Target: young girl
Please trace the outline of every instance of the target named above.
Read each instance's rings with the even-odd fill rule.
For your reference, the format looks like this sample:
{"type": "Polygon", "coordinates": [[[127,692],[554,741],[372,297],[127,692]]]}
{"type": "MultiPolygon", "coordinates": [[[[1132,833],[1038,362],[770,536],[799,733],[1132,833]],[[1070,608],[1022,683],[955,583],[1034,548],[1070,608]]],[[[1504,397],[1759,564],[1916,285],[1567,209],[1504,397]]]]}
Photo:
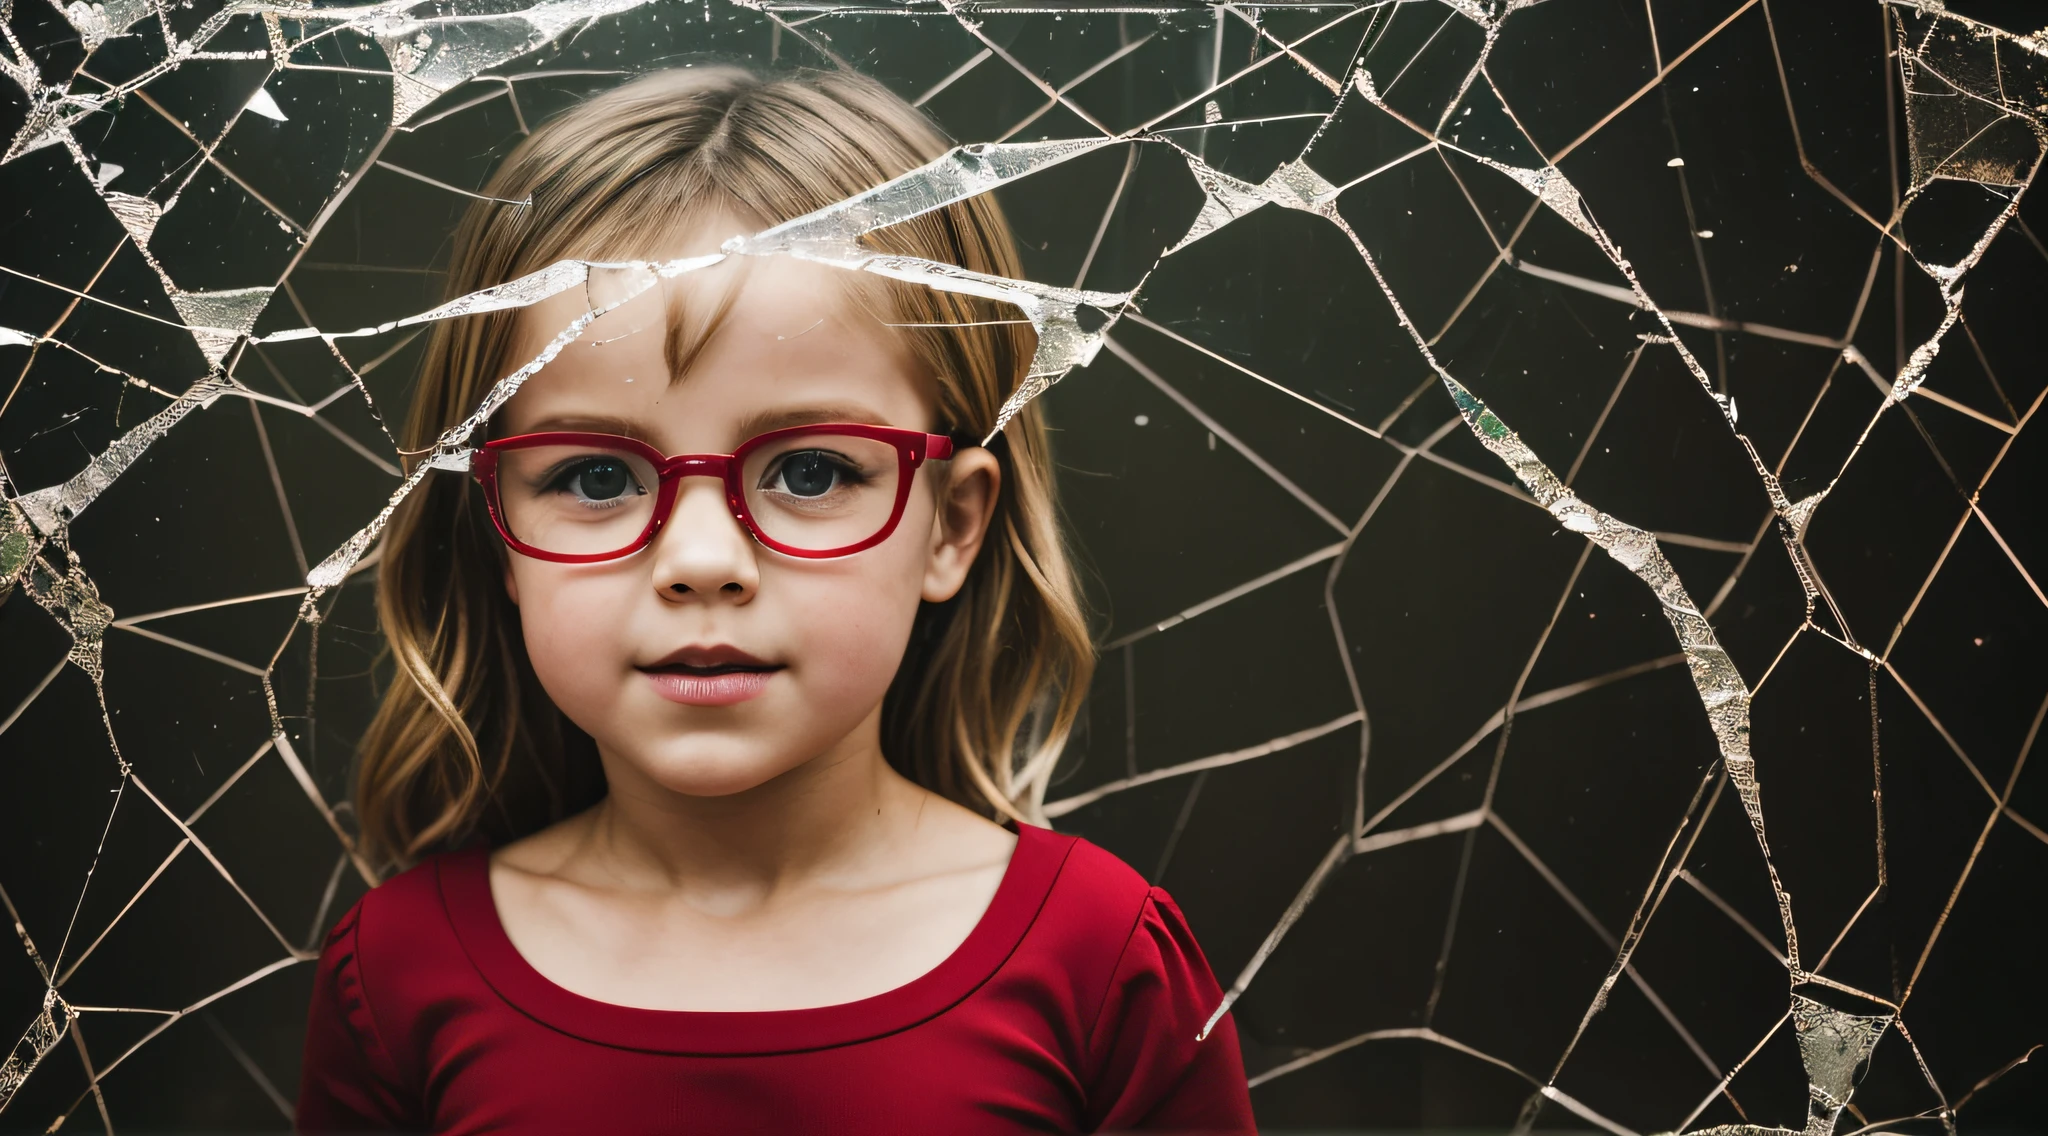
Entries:
{"type": "MultiPolygon", "coordinates": [[[[373,890],[335,925],[320,959],[296,1120],[302,1130],[893,1133],[1252,1130],[1246,1083],[1230,1019],[1197,1040],[1221,993],[1173,901],[1100,848],[1028,823],[1085,692],[1093,656],[1057,526],[1045,425],[1034,406],[978,447],[1033,354],[1030,327],[1000,305],[783,256],[741,256],[665,281],[600,316],[502,408],[467,478],[436,471],[387,531],[378,587],[381,617],[400,670],[366,739],[356,803],[366,852],[405,871],[373,890]]],[[[503,166],[459,235],[450,288],[465,294],[570,258],[613,261],[691,256],[870,189],[943,153],[934,129],[878,84],[844,73],[768,79],[720,67],[663,73],[596,97],[537,130],[503,166]]],[[[438,325],[414,406],[407,446],[422,450],[593,304],[579,288],[526,309],[438,325]]],[[[979,197],[881,231],[874,247],[1013,278],[1021,274],[1001,215],[979,197]]]]}

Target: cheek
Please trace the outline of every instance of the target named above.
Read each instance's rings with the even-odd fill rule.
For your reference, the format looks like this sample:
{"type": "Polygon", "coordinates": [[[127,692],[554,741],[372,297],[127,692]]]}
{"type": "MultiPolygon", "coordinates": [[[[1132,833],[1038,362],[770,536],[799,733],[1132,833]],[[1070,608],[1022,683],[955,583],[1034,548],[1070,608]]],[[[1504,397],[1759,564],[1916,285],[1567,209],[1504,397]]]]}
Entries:
{"type": "Polygon", "coordinates": [[[799,577],[786,580],[777,607],[788,606],[790,625],[800,637],[799,655],[807,671],[805,687],[818,696],[850,701],[878,701],[894,677],[920,603],[925,557],[922,541],[907,538],[912,528],[907,517],[902,530],[882,545],[820,571],[797,570],[799,577]]]}
{"type": "Polygon", "coordinates": [[[596,700],[608,701],[617,684],[611,673],[626,665],[624,626],[633,607],[620,582],[603,573],[524,561],[513,564],[523,636],[533,667],[545,690],[574,719],[580,706],[596,700]]]}

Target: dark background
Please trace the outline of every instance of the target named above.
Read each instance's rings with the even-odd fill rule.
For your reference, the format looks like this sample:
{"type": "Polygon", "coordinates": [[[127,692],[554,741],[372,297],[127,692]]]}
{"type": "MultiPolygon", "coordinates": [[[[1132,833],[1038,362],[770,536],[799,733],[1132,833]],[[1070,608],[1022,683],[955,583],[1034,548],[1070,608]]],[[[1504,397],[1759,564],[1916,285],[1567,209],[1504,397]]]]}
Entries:
{"type": "MultiPolygon", "coordinates": [[[[1048,394],[1065,496],[1105,650],[1086,719],[1050,799],[1364,713],[1366,719],[1273,754],[1131,788],[1057,817],[1173,891],[1226,986],[1241,972],[1359,806],[1387,832],[1488,807],[1496,822],[1359,856],[1334,872],[1235,1008],[1252,1076],[1372,1031],[1424,1029],[1517,1067],[1635,1131],[1671,1130],[1744,1058],[1731,1092],[1692,1121],[1804,1127],[1805,1082],[1789,1027],[1753,1053],[1789,1004],[1772,894],[1670,631],[1647,587],[1509,488],[1510,473],[1473,440],[1344,233],[1310,214],[1267,207],[1163,261],[1103,355],[1048,394]],[[1573,1042],[1645,891],[1670,885],[1632,959],[1663,1009],[1627,977],[1573,1042]],[[1352,536],[1346,550],[1153,635],[1145,629],[1352,536]],[[1486,726],[1507,703],[1592,679],[1607,681],[1486,726]]],[[[1840,1128],[1934,1133],[1972,1087],[2048,1039],[2042,932],[2048,860],[2048,775],[2028,753],[2047,690],[2042,427],[2048,214],[2030,197],[1977,266],[1926,386],[1981,417],[1917,397],[1878,416],[1878,387],[1835,349],[1739,331],[1680,330],[1793,500],[1833,485],[1806,542],[1833,599],[1812,617],[1742,448],[1648,313],[1524,269],[1621,283],[1593,241],[1468,155],[1413,157],[1346,190],[1338,205],[1437,357],[1596,507],[1669,539],[1664,550],[1756,694],[1752,737],[1769,836],[1811,966],[1835,944],[1823,974],[1905,1004],[1840,1128]]],[[[72,1006],[177,1011],[281,957],[251,905],[305,946],[362,890],[329,828],[273,752],[206,804],[271,734],[259,672],[268,667],[287,731],[327,801],[347,801],[352,748],[383,675],[367,572],[336,592],[316,636],[294,623],[297,595],[161,617],[106,633],[105,724],[89,677],[66,666],[63,629],[20,593],[0,605],[0,716],[1,831],[0,884],[72,1006]],[[168,821],[206,807],[193,827],[248,901],[168,821]]],[[[1448,140],[1511,165],[1540,166],[1514,122],[1559,163],[1660,306],[1850,341],[1888,381],[1942,316],[1936,290],[1855,211],[1886,219],[1910,176],[1893,31],[1928,24],[1874,4],[1552,0],[1510,15],[1448,140]],[[1590,131],[1688,47],[1665,81],[1590,131]]],[[[380,50],[348,33],[292,57],[317,66],[268,80],[287,122],[243,114],[207,164],[196,157],[269,73],[266,61],[192,60],[73,131],[86,155],[124,167],[108,189],[177,200],[149,247],[188,291],[286,281],[256,328],[369,326],[434,304],[461,196],[399,171],[474,189],[534,120],[633,73],[706,59],[860,68],[915,98],[984,47],[949,17],[833,15],[784,31],[753,10],[662,2],[621,14],[490,70],[512,81],[461,85],[394,133],[380,50]]],[[[231,397],[183,421],[72,526],[71,549],[120,617],[287,589],[380,507],[411,382],[420,342],[401,334],[337,341],[375,401],[344,391],[317,419],[231,397]]],[[[77,349],[0,347],[0,454],[17,493],[58,483],[166,401],[122,374],[176,394],[207,371],[185,332],[75,300],[63,287],[175,321],[161,285],[61,146],[0,164],[1,320],[77,349]]],[[[153,1032],[90,1097],[82,1048],[67,1036],[0,1115],[7,1131],[111,1124],[118,1130],[278,1129],[293,1086],[311,966],[297,965],[184,1014],[85,1011],[75,1029],[98,1069],[153,1032]]],[[[1369,1040],[1254,1088],[1261,1123],[1275,1129],[1588,1128],[1512,1071],[1414,1035],[1369,1040]]],[[[1067,93],[1113,130],[1147,122],[1265,53],[1244,21],[1203,11],[980,15],[981,34],[1056,87],[1145,35],[1153,38],[1067,93]]],[[[1202,198],[1174,153],[1112,146],[1001,191],[1033,279],[1074,283],[1118,181],[1129,178],[1084,283],[1128,289],[1186,229],[1202,198]]],[[[1485,37],[1447,6],[1414,3],[1342,24],[1299,49],[1335,77],[1360,57],[1392,107],[1427,124],[1451,104],[1485,37]]],[[[155,16],[89,55],[53,7],[17,2],[8,22],[40,74],[121,81],[163,57],[155,16]]],[[[1048,100],[998,57],[933,95],[926,108],[960,141],[996,140],[1048,100]]],[[[1310,164],[1342,184],[1415,150],[1420,136],[1353,96],[1315,142],[1310,164]]],[[[1900,230],[1926,263],[1954,263],[1997,208],[1984,187],[1949,181],[1925,192],[1900,230]]],[[[263,394],[312,405],[350,381],[317,340],[237,350],[232,374],[263,394]]],[[[1321,117],[1167,135],[1250,182],[1303,151],[1321,117]]],[[[1224,122],[1330,111],[1335,96],[1283,59],[1214,95],[1224,122]]],[[[2037,1059],[1981,1089],[1951,1119],[1969,1131],[2048,1130],[2048,1076],[2037,1059]]],[[[46,989],[25,951],[0,951],[0,1046],[20,1036],[46,989]]],[[[1342,10],[1267,11],[1264,27],[1292,42],[1342,10]]],[[[2017,31],[2042,22],[2034,4],[1949,5],[2017,31]]],[[[1014,138],[1087,137],[1088,124],[1055,106],[1014,138]]],[[[211,48],[262,48],[262,23],[243,16],[211,48]]],[[[203,3],[165,17],[186,36],[216,9],[203,3]]],[[[30,111],[11,88],[6,137],[30,111]]],[[[1160,125],[1199,126],[1199,104],[1160,125]]]]}

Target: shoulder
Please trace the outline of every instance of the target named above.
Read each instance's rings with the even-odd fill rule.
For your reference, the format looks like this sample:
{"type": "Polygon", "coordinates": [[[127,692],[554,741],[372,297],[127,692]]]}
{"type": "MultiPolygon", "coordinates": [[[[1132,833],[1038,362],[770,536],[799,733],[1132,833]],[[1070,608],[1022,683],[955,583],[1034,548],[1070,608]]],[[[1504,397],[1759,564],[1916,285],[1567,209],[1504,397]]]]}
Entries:
{"type": "Polygon", "coordinates": [[[1068,845],[1064,864],[1048,898],[1048,909],[1057,905],[1059,918],[1092,931],[1091,936],[1121,948],[1135,948],[1143,938],[1166,944],[1199,958],[1199,952],[1180,909],[1165,889],[1148,883],[1137,871],[1110,852],[1080,837],[1046,834],[1068,845]]]}
{"type": "Polygon", "coordinates": [[[1090,1099],[1087,1130],[1151,1129],[1253,1131],[1246,1084],[1232,1021],[1222,1009],[1225,997],[1183,916],[1171,897],[1113,854],[1081,838],[1024,829],[1024,837],[1064,857],[1033,933],[1057,956],[1074,1002],[1083,1056],[1076,1064],[1090,1099]]]}
{"type": "Polygon", "coordinates": [[[430,856],[401,873],[378,883],[359,899],[353,907],[338,920],[332,934],[375,935],[380,937],[394,928],[417,924],[422,917],[443,912],[440,878],[444,866],[481,853],[468,850],[430,856]]]}
{"type": "Polygon", "coordinates": [[[1148,922],[1158,919],[1162,903],[1170,909],[1172,900],[1116,855],[1078,836],[1020,826],[1020,840],[1037,846],[1035,853],[1058,864],[1033,928],[1033,936],[1077,968],[1090,973],[1100,971],[1105,980],[1114,972],[1129,946],[1148,922]]]}
{"type": "Polygon", "coordinates": [[[321,950],[321,968],[346,974],[349,983],[366,984],[381,995],[390,995],[400,975],[419,972],[420,964],[442,957],[458,959],[462,954],[444,897],[443,876],[451,872],[478,871],[486,854],[481,848],[434,855],[373,887],[335,921],[321,950]]]}
{"type": "Polygon", "coordinates": [[[1062,860],[1048,899],[1048,907],[1057,906],[1058,914],[1091,920],[1121,920],[1127,932],[1155,889],[1121,858],[1083,838],[1020,825],[1021,839],[1042,842],[1062,860]]]}

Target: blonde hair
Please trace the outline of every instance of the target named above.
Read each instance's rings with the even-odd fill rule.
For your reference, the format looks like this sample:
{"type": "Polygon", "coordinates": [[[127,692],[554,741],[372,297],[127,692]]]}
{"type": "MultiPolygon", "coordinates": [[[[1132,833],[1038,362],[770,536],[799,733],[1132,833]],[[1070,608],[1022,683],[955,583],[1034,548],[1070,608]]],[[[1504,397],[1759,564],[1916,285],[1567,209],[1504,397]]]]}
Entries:
{"type": "MultiPolygon", "coordinates": [[[[946,143],[919,113],[872,80],[845,71],[766,78],[735,67],[663,71],[591,98],[535,130],[501,166],[460,226],[447,287],[451,297],[505,282],[560,259],[635,259],[714,212],[772,226],[862,192],[941,155],[946,143]]],[[[593,742],[555,709],[527,662],[517,611],[501,585],[504,550],[467,478],[435,473],[406,500],[385,533],[376,599],[396,671],[362,744],[355,799],[365,854],[384,869],[481,833],[496,842],[524,836],[597,801],[604,788],[593,742]]],[[[882,746],[891,764],[919,784],[988,816],[1039,819],[1047,780],[1083,701],[1095,661],[1073,571],[1061,537],[1046,427],[1035,403],[1013,419],[993,448],[1003,472],[993,527],[959,595],[919,609],[907,653],[883,703],[882,746]]],[[[882,294],[905,328],[918,358],[938,380],[939,431],[986,432],[1025,372],[1036,340],[1012,309],[953,293],[892,284],[882,294]]],[[[418,452],[471,411],[508,367],[517,313],[500,312],[439,323],[431,333],[404,445],[418,452]]],[[[871,234],[872,247],[1014,278],[1021,274],[1006,222],[984,195],[871,234]]]]}

